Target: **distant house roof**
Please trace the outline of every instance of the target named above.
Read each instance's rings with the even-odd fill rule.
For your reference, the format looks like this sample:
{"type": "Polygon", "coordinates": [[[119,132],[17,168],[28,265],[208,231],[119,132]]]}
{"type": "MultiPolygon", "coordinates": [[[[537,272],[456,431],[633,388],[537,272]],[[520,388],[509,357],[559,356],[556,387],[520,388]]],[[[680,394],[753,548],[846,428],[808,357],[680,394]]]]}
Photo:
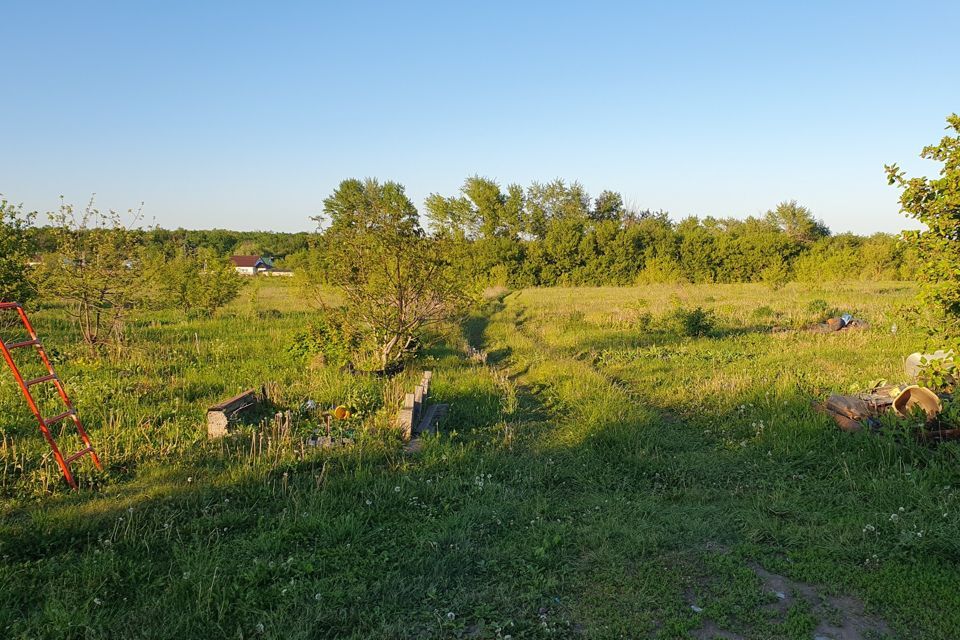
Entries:
{"type": "Polygon", "coordinates": [[[243,256],[231,256],[231,260],[235,267],[240,267],[255,268],[259,266],[267,266],[267,264],[260,256],[252,255],[245,255],[243,256]]]}

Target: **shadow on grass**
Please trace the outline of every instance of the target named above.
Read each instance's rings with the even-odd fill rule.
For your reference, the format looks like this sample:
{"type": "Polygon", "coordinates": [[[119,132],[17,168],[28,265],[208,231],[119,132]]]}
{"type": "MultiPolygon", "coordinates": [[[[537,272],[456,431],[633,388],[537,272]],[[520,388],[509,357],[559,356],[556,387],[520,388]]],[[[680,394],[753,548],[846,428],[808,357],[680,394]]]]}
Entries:
{"type": "MultiPolygon", "coordinates": [[[[955,529],[921,522],[926,534],[904,549],[901,533],[888,518],[881,538],[866,538],[862,525],[905,503],[925,518],[941,511],[935,487],[953,483],[956,449],[903,451],[881,437],[842,434],[809,409],[809,398],[798,392],[775,398],[747,394],[708,413],[690,413],[679,398],[669,400],[640,388],[571,405],[551,400],[564,391],[548,382],[517,386],[516,404],[507,411],[497,387],[473,385],[476,369],[443,364],[456,379],[437,383],[437,399],[453,404],[451,423],[468,436],[430,438],[416,458],[381,443],[313,454],[303,461],[285,461],[269,469],[205,452],[172,466],[154,465],[102,495],[62,495],[7,511],[1,528],[5,563],[0,581],[15,595],[0,604],[0,624],[22,636],[37,628],[65,637],[78,625],[102,636],[207,637],[228,632],[244,637],[571,637],[685,637],[708,616],[749,637],[777,637],[809,631],[810,621],[779,618],[747,562],[757,560],[771,570],[865,595],[872,606],[909,623],[925,624],[924,637],[943,637],[960,623],[958,608],[948,608],[939,621],[914,615],[930,602],[952,602],[960,587],[955,529]],[[863,558],[883,553],[884,569],[864,572],[863,558]]],[[[458,351],[442,344],[430,356],[460,360],[458,351]]],[[[485,341],[486,323],[464,330],[485,341]]],[[[610,387],[630,387],[611,378],[610,387]]]]}

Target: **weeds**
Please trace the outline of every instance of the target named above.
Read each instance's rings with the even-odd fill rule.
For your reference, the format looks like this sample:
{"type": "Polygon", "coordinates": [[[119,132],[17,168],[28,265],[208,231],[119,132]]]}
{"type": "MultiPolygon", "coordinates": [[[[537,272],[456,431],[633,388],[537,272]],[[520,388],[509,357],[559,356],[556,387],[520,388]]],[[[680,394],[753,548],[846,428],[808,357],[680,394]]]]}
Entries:
{"type": "MultiPolygon", "coordinates": [[[[496,355],[484,363],[465,357],[460,332],[438,338],[416,364],[434,371],[433,399],[450,404],[450,417],[415,457],[406,455],[388,422],[409,380],[361,376],[289,356],[285,345],[315,315],[298,310],[280,283],[263,284],[258,303],[282,313],[255,323],[244,299],[216,318],[175,320],[159,312],[133,326],[144,349],[123,363],[77,360],[52,309],[37,315],[48,344],[62,344],[64,377],[109,467],[105,474],[81,473],[82,492],[66,493],[10,383],[0,383],[3,518],[0,522],[0,582],[5,592],[0,618],[5,637],[491,637],[682,637],[709,627],[746,637],[809,638],[821,621],[819,609],[799,601],[781,609],[750,567],[758,564],[827,592],[860,597],[895,629],[894,637],[953,638],[960,625],[956,603],[960,529],[956,444],[926,446],[894,434],[845,434],[810,408],[810,399],[870,378],[899,379],[902,355],[914,351],[924,334],[894,310],[910,289],[840,284],[831,299],[854,301],[874,326],[897,322],[897,334],[881,330],[815,336],[799,331],[773,334],[756,325],[769,294],[765,285],[651,286],[642,291],[652,326],[642,328],[624,313],[638,297],[638,289],[527,290],[506,296],[472,327],[471,342],[496,355]],[[278,410],[294,413],[292,424],[271,416],[215,443],[204,441],[203,408],[253,381],[266,381],[278,410]],[[325,408],[347,402],[361,415],[342,427],[355,440],[351,446],[312,447],[307,443],[325,408]],[[715,297],[708,340],[672,328],[667,320],[678,306],[694,311],[707,295],[715,297]]],[[[786,284],[775,305],[785,319],[808,319],[812,294],[786,284]]],[[[839,623],[849,614],[839,609],[830,619],[839,623]]]]}

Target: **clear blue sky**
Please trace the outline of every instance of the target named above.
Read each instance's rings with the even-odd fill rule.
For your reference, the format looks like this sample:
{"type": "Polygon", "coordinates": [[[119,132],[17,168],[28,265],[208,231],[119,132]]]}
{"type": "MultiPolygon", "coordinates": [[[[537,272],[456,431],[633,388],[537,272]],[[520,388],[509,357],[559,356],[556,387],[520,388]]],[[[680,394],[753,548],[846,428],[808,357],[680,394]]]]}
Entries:
{"type": "Polygon", "coordinates": [[[628,203],[684,215],[743,216],[762,212],[783,199],[798,199],[836,231],[894,231],[904,227],[895,190],[884,182],[883,163],[896,161],[912,172],[934,173],[936,166],[917,159],[921,147],[942,137],[945,116],[960,109],[957,30],[960,3],[806,2],[705,3],[419,2],[5,2],[0,7],[3,48],[0,63],[0,194],[42,212],[56,207],[59,194],[81,204],[95,191],[101,208],[126,209],[144,200],[146,216],[165,227],[301,230],[342,178],[373,176],[402,182],[419,208],[430,191],[453,194],[466,176],[476,173],[506,182],[577,178],[594,194],[605,188],[621,191],[628,203]]]}

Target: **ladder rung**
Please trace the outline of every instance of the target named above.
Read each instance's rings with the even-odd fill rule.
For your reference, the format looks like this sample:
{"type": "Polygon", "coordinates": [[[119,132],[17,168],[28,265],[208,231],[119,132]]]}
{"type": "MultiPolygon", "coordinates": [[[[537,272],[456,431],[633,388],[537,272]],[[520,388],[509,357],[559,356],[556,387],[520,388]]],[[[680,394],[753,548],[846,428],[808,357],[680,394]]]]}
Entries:
{"type": "Polygon", "coordinates": [[[49,374],[38,378],[26,381],[25,384],[28,387],[45,382],[57,379],[56,374],[49,374]]]}
{"type": "Polygon", "coordinates": [[[93,451],[92,445],[87,447],[68,457],[65,461],[66,465],[70,463],[82,456],[93,451]]]}
{"type": "Polygon", "coordinates": [[[70,416],[74,415],[74,411],[75,410],[71,409],[63,413],[52,418],[44,420],[44,424],[47,426],[54,424],[70,416]]]}
{"type": "Polygon", "coordinates": [[[0,310],[12,309],[16,309],[21,307],[20,303],[12,302],[0,302],[0,310]]]}
{"type": "Polygon", "coordinates": [[[21,342],[13,343],[6,343],[5,345],[7,349],[13,349],[31,346],[37,345],[41,344],[38,339],[32,339],[30,340],[21,342]]]}

